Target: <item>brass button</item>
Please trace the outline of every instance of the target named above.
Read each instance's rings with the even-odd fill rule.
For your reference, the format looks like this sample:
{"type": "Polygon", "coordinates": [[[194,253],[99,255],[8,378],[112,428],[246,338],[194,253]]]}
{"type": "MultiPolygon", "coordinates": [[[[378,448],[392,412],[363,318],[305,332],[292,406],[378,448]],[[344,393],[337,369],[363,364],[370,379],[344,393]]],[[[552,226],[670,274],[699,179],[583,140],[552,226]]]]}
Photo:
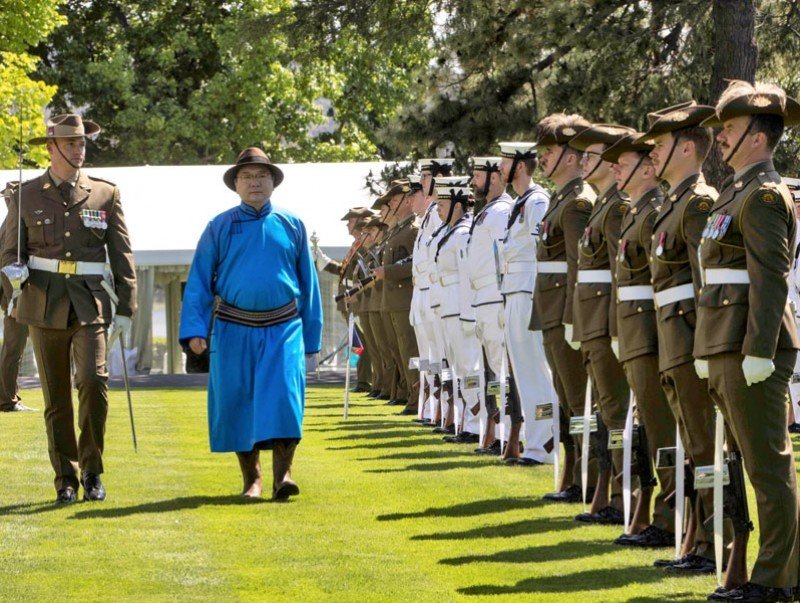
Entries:
{"type": "Polygon", "coordinates": [[[68,251],[65,253],[66,257],[71,257],[71,255],[72,255],[70,251],[68,251]]]}
{"type": "Polygon", "coordinates": [[[559,287],[560,285],[560,283],[556,283],[556,287],[559,287]]]}
{"type": "Polygon", "coordinates": [[[64,213],[65,217],[68,217],[70,214],[70,212],[68,211],[64,213]]]}
{"type": "Polygon", "coordinates": [[[596,294],[598,296],[600,296],[602,294],[601,291],[597,291],[596,294]]]}
{"type": "Polygon", "coordinates": [[[41,221],[36,221],[38,222],[35,224],[40,225],[43,223],[41,221]]]}
{"type": "Polygon", "coordinates": [[[653,233],[651,236],[651,240],[655,240],[655,236],[653,233]]]}
{"type": "Polygon", "coordinates": [[[69,274],[65,274],[65,279],[69,279],[71,275],[69,274]]]}
{"type": "Polygon", "coordinates": [[[643,312],[643,308],[642,307],[638,307],[637,310],[637,312],[641,312],[639,313],[643,312]]]}
{"type": "Polygon", "coordinates": [[[650,254],[649,259],[652,263],[653,259],[653,256],[651,255],[650,254]]]}
{"type": "Polygon", "coordinates": [[[71,235],[72,234],[68,231],[67,230],[64,234],[65,237],[70,237],[71,235]]]}
{"type": "Polygon", "coordinates": [[[684,312],[681,308],[678,312],[679,315],[683,315],[684,313],[684,312]]]}
{"type": "Polygon", "coordinates": [[[729,305],[729,299],[724,299],[723,301],[723,305],[729,305]]]}

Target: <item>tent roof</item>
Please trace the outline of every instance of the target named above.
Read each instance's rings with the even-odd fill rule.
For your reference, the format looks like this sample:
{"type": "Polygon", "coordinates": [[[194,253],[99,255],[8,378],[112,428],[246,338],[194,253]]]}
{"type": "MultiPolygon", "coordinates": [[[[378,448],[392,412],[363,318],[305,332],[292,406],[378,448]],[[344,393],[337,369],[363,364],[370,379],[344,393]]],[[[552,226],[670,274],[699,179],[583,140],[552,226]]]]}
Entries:
{"type": "MultiPolygon", "coordinates": [[[[239,203],[237,196],[223,184],[222,175],[229,166],[143,166],[139,167],[86,168],[90,175],[111,181],[118,185],[136,259],[139,265],[184,264],[190,261],[200,235],[212,217],[239,203]]],[[[280,165],[286,178],[273,195],[274,202],[299,216],[305,224],[310,237],[315,231],[322,248],[348,247],[352,241],[341,218],[350,206],[370,206],[372,199],[365,187],[365,178],[370,171],[378,176],[385,163],[303,163],[280,165]]],[[[14,170],[0,170],[0,186],[18,179],[18,172],[14,170]]],[[[37,176],[42,170],[24,170],[23,181],[37,176]]],[[[0,203],[0,220],[6,216],[5,204],[0,203]]]]}

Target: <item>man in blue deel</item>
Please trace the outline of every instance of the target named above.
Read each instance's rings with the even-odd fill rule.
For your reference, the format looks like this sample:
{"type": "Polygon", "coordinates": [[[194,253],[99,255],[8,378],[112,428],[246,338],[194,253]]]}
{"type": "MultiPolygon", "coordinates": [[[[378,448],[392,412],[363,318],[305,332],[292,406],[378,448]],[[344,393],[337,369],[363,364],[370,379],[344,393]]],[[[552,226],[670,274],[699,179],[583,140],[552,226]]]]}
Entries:
{"type": "Polygon", "coordinates": [[[295,449],[302,435],[305,385],[305,356],[319,353],[323,323],[319,284],[304,225],[298,217],[271,204],[272,191],[283,181],[283,173],[259,148],[247,148],[239,156],[235,165],[224,173],[224,183],[241,197],[240,205],[214,217],[199,240],[184,294],[180,331],[180,342],[199,355],[210,345],[210,373],[207,393],[211,452],[236,452],[242,472],[245,497],[261,497],[262,485],[259,451],[273,450],[273,498],[283,500],[300,492],[290,475],[295,449]]]}

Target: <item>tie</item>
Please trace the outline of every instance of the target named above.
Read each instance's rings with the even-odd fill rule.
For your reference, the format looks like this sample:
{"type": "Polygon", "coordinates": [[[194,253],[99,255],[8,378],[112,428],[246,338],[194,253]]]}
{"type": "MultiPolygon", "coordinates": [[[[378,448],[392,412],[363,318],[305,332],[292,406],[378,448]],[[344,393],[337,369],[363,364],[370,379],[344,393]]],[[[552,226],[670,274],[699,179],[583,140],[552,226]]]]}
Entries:
{"type": "Polygon", "coordinates": [[[65,203],[69,203],[71,201],[72,195],[74,188],[70,182],[64,181],[58,187],[61,196],[65,203]]]}

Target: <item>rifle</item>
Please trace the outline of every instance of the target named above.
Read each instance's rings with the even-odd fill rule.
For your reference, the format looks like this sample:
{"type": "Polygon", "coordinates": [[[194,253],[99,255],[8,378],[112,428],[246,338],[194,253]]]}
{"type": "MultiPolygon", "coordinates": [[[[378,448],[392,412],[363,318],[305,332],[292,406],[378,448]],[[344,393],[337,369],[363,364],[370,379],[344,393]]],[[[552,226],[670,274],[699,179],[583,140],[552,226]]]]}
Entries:
{"type": "MultiPolygon", "coordinates": [[[[371,274],[365,278],[360,280],[352,287],[334,297],[334,301],[338,302],[348,297],[351,297],[361,292],[364,288],[375,280],[374,274],[371,274]]],[[[412,256],[409,256],[392,264],[392,266],[400,266],[409,263],[413,260],[412,256]]]]}
{"type": "Polygon", "coordinates": [[[747,562],[746,555],[749,536],[754,527],[750,517],[742,462],[740,453],[736,451],[730,451],[727,461],[729,484],[723,488],[723,504],[724,512],[730,517],[734,534],[728,565],[725,583],[725,588],[735,588],[743,585],[747,580],[747,562]]]}
{"type": "Polygon", "coordinates": [[[640,493],[631,525],[636,526],[648,525],[650,521],[650,505],[654,488],[657,483],[653,470],[645,426],[639,423],[635,428],[632,434],[632,447],[635,460],[634,465],[635,474],[639,477],[640,485],[640,493]]]}

